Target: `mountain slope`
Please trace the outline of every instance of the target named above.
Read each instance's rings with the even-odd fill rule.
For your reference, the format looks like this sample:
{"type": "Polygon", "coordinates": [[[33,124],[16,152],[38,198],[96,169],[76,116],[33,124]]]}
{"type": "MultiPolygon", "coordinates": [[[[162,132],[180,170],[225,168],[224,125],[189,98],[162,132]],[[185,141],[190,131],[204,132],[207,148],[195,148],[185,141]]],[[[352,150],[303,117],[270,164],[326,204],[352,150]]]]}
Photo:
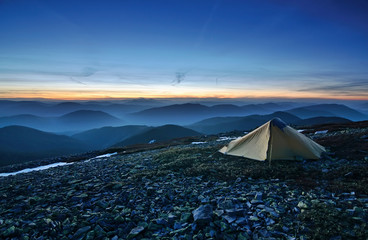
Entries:
{"type": "Polygon", "coordinates": [[[214,117],[245,116],[255,114],[269,114],[276,111],[279,109],[284,107],[280,105],[270,103],[264,104],[251,104],[240,106],[235,105],[231,104],[220,104],[209,107],[201,104],[189,103],[184,104],[177,104],[160,107],[152,108],[132,114],[131,117],[135,120],[145,124],[153,125],[157,125],[170,123],[177,124],[185,124],[185,125],[199,121],[207,118],[214,117]]]}
{"type": "Polygon", "coordinates": [[[130,115],[133,120],[138,121],[145,124],[152,125],[158,125],[170,123],[181,124],[185,124],[189,122],[197,121],[201,119],[203,115],[208,116],[210,109],[209,107],[199,104],[185,103],[187,104],[178,104],[170,105],[162,107],[158,107],[152,108],[135,113],[130,115]]]}
{"type": "Polygon", "coordinates": [[[303,119],[294,123],[295,125],[302,126],[310,126],[324,124],[328,124],[347,123],[351,123],[352,121],[348,119],[339,117],[315,117],[313,118],[303,119]]]}
{"type": "Polygon", "coordinates": [[[117,146],[124,146],[143,143],[148,143],[153,140],[156,142],[161,142],[170,140],[176,138],[194,136],[198,136],[202,135],[202,134],[196,131],[190,129],[175,125],[163,125],[165,126],[156,127],[145,131],[141,133],[128,138],[114,145],[117,146]]]}
{"type": "Polygon", "coordinates": [[[82,131],[90,129],[95,128],[106,126],[116,126],[121,125],[125,122],[111,115],[101,111],[83,110],[79,110],[74,112],[66,114],[60,117],[43,117],[27,114],[18,115],[7,117],[0,117],[0,127],[2,127],[14,125],[18,125],[37,129],[42,131],[53,132],[76,131],[82,131]]]}
{"type": "Polygon", "coordinates": [[[341,104],[319,104],[317,105],[313,105],[302,107],[291,109],[286,112],[288,112],[297,116],[301,118],[323,117],[330,116],[340,117],[349,119],[354,121],[365,120],[367,119],[367,116],[363,114],[358,111],[341,104]]]}
{"type": "Polygon", "coordinates": [[[60,125],[64,125],[66,127],[70,130],[85,130],[99,127],[108,126],[113,126],[122,125],[123,121],[107,113],[101,111],[85,110],[80,110],[61,116],[57,120],[60,125]]]}
{"type": "Polygon", "coordinates": [[[72,137],[76,139],[81,141],[87,145],[92,149],[102,149],[107,148],[117,143],[126,139],[127,138],[142,132],[150,128],[150,127],[139,125],[127,125],[129,126],[115,127],[106,127],[95,129],[90,130],[73,135],[72,137]]]}
{"type": "Polygon", "coordinates": [[[208,134],[214,134],[233,131],[235,130],[246,131],[253,129],[276,117],[280,118],[287,123],[290,124],[301,120],[301,119],[291,114],[284,112],[274,112],[276,113],[265,115],[252,115],[244,117],[220,117],[207,119],[188,126],[188,128],[201,132],[208,134]]]}
{"type": "Polygon", "coordinates": [[[0,165],[6,165],[49,157],[54,157],[67,154],[82,152],[86,151],[86,146],[77,140],[66,136],[49,133],[26,127],[18,126],[10,126],[8,127],[0,128],[0,165]]]}

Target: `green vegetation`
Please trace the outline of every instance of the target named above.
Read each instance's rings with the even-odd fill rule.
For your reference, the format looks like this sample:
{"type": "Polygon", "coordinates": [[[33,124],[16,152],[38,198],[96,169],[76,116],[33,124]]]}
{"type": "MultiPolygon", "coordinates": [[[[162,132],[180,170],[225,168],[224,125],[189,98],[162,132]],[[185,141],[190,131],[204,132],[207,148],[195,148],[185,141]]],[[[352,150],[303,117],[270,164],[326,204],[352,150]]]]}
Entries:
{"type": "MultiPolygon", "coordinates": [[[[138,178],[145,176],[156,175],[162,176],[171,173],[179,173],[188,176],[202,176],[210,179],[225,180],[234,180],[239,177],[243,178],[264,179],[275,179],[286,180],[305,189],[309,189],[324,185],[326,189],[335,192],[349,192],[354,191],[363,194],[368,194],[368,177],[366,174],[368,170],[368,166],[359,164],[346,164],[342,164],[337,161],[332,160],[310,161],[305,162],[297,161],[274,161],[270,168],[267,162],[262,162],[231,156],[226,156],[218,152],[218,146],[213,147],[199,148],[197,147],[168,149],[159,153],[154,156],[154,162],[157,167],[153,169],[140,172],[134,176],[138,178]],[[330,169],[327,173],[323,173],[321,169],[330,169]]],[[[359,160],[354,163],[359,163],[359,160]]]]}

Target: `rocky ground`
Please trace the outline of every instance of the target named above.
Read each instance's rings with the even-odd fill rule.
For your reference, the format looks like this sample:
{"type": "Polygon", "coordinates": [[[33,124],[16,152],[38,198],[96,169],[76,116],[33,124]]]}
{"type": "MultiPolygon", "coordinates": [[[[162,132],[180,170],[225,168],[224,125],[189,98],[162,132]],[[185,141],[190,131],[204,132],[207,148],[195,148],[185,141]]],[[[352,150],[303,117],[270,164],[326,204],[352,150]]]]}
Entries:
{"type": "Polygon", "coordinates": [[[217,137],[204,139],[205,143],[195,145],[185,144],[168,147],[160,146],[153,150],[148,148],[143,151],[126,151],[109,158],[92,160],[41,171],[0,178],[0,238],[7,239],[188,239],[368,239],[368,122],[363,124],[318,126],[305,131],[318,142],[327,147],[329,154],[323,160],[296,162],[273,162],[270,168],[267,163],[248,160],[241,158],[222,155],[216,151],[227,141],[216,141],[217,137]],[[323,134],[312,134],[317,130],[329,130],[323,134]]]}

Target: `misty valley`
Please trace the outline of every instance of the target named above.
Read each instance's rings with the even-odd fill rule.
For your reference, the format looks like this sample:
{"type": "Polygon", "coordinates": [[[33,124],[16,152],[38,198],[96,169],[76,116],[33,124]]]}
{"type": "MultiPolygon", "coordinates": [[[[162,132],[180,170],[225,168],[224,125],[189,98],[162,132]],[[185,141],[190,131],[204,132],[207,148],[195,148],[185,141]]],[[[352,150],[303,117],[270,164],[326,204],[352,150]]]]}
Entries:
{"type": "Polygon", "coordinates": [[[237,131],[241,132],[249,131],[276,117],[283,119],[287,123],[296,127],[302,127],[321,124],[336,123],[347,123],[367,119],[366,110],[363,103],[358,110],[342,104],[312,104],[296,102],[274,102],[245,104],[190,103],[178,103],[140,99],[142,100],[113,102],[104,101],[84,102],[52,102],[30,101],[0,101],[0,166],[35,160],[64,156],[117,147],[122,147],[140,144],[167,142],[174,139],[197,136],[212,135],[237,131]]]}

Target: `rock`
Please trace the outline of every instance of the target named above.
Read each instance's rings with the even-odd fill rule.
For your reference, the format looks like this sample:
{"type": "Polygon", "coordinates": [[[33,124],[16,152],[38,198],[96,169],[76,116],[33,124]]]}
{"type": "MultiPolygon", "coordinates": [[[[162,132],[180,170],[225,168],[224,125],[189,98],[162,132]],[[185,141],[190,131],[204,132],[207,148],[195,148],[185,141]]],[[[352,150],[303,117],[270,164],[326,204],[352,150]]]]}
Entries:
{"type": "Polygon", "coordinates": [[[267,226],[275,224],[275,221],[273,219],[269,218],[266,219],[266,224],[267,226]]]}
{"type": "Polygon", "coordinates": [[[240,240],[248,240],[253,239],[245,232],[241,233],[240,234],[239,232],[238,237],[237,239],[240,240]]]}
{"type": "Polygon", "coordinates": [[[180,220],[182,223],[187,222],[188,222],[191,216],[191,213],[185,212],[183,213],[182,214],[180,220]]]}
{"type": "Polygon", "coordinates": [[[213,212],[212,205],[206,204],[208,205],[203,205],[199,207],[192,212],[193,216],[195,222],[199,224],[204,224],[208,223],[212,220],[212,216],[213,212]]]}
{"type": "Polygon", "coordinates": [[[175,222],[174,225],[174,229],[177,230],[182,228],[182,224],[178,222],[175,222]]]}
{"type": "Polygon", "coordinates": [[[156,222],[158,225],[162,225],[167,226],[168,225],[168,221],[162,218],[158,218],[157,220],[156,218],[156,222]]]}
{"type": "Polygon", "coordinates": [[[224,214],[224,210],[214,210],[213,213],[219,217],[224,214]]]}
{"type": "Polygon", "coordinates": [[[249,220],[254,221],[259,221],[259,218],[255,216],[251,216],[250,215],[249,220]]]}
{"type": "Polygon", "coordinates": [[[258,205],[259,204],[263,204],[263,201],[261,200],[253,199],[252,201],[251,199],[251,204],[258,205]]]}
{"type": "Polygon", "coordinates": [[[15,226],[12,226],[8,228],[1,234],[5,237],[9,237],[15,234],[15,230],[16,230],[15,226]]]}
{"type": "Polygon", "coordinates": [[[230,223],[234,222],[237,218],[235,216],[225,215],[222,217],[229,223],[230,223]]]}
{"type": "Polygon", "coordinates": [[[75,234],[74,233],[73,238],[77,238],[81,237],[84,233],[88,232],[91,228],[90,226],[84,226],[86,227],[79,228],[75,234]]]}
{"type": "Polygon", "coordinates": [[[309,208],[307,204],[305,202],[301,201],[300,201],[297,206],[298,208],[303,209],[308,209],[309,208]]]}
{"type": "Polygon", "coordinates": [[[136,226],[138,227],[133,228],[128,235],[128,237],[126,238],[131,239],[135,237],[139,234],[144,230],[144,227],[140,226],[136,226]]]}
{"type": "Polygon", "coordinates": [[[258,201],[262,200],[263,194],[262,192],[257,192],[254,199],[256,200],[260,200],[258,201]]]}
{"type": "Polygon", "coordinates": [[[240,225],[244,225],[247,224],[247,218],[243,217],[240,217],[240,218],[236,220],[236,224],[240,225]]]}
{"type": "Polygon", "coordinates": [[[95,239],[95,231],[93,230],[91,231],[89,231],[86,236],[86,240],[91,240],[95,239]]]}

